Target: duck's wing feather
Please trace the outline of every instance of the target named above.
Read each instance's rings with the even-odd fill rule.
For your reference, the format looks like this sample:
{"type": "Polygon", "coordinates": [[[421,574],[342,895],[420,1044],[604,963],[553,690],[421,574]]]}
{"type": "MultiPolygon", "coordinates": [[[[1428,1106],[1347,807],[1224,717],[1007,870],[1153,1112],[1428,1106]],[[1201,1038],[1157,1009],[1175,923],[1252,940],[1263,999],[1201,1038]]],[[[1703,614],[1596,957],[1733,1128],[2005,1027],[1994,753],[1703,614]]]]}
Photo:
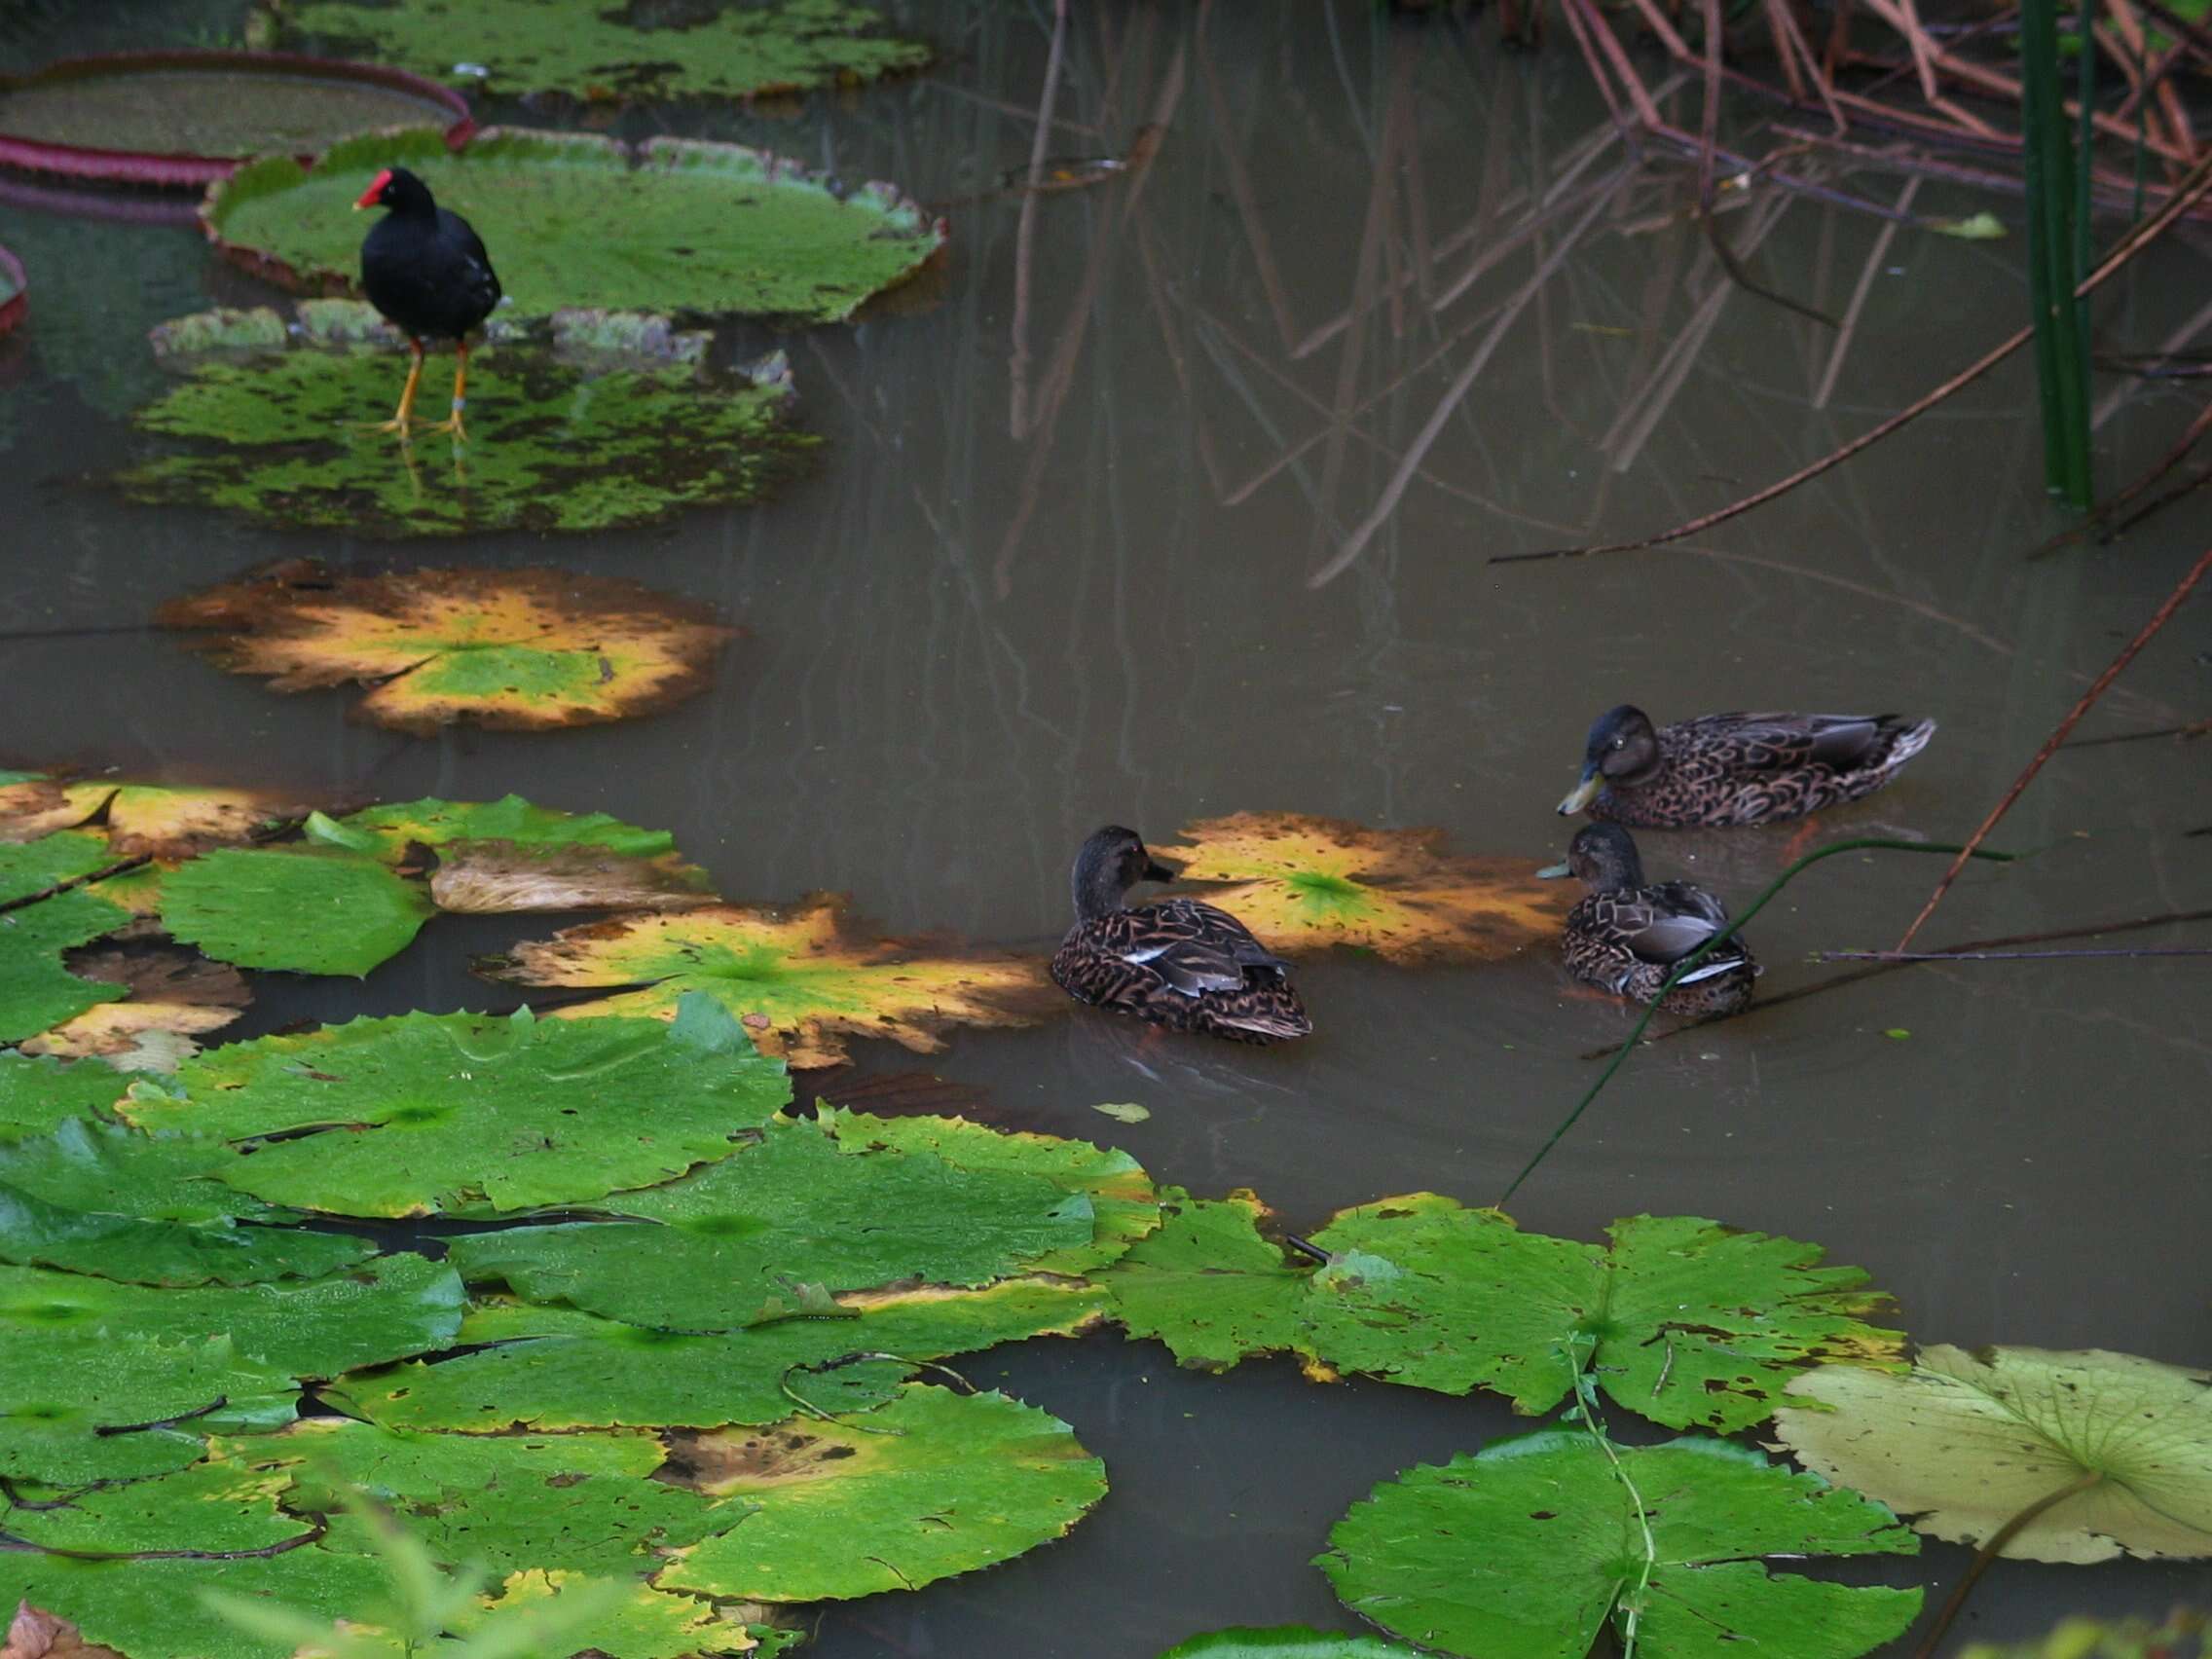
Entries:
{"type": "Polygon", "coordinates": [[[1711,716],[1691,723],[1706,741],[1728,745],[1734,762],[1749,768],[1781,770],[1818,762],[1843,772],[1880,760],[1903,722],[1901,717],[1761,712],[1711,716]]]}
{"type": "Polygon", "coordinates": [[[1116,951],[1126,961],[1149,967],[1181,993],[1191,996],[1244,987],[1250,970],[1280,977],[1288,965],[1263,947],[1239,920],[1219,909],[1193,900],[1169,900],[1124,913],[1131,920],[1126,941],[1116,951]]]}
{"type": "Polygon", "coordinates": [[[1664,966],[1673,964],[1712,940],[1727,918],[1714,898],[1685,883],[1672,882],[1600,898],[1600,925],[1641,960],[1664,966]]]}

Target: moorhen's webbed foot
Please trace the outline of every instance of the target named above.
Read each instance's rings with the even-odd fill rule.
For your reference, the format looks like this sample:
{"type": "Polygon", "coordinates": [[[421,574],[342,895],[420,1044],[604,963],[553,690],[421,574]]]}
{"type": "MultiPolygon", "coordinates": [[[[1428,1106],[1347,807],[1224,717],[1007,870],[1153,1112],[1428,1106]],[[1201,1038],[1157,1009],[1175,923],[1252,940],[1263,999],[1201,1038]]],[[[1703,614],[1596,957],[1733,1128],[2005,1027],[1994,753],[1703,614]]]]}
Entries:
{"type": "Polygon", "coordinates": [[[465,341],[459,345],[457,370],[450,415],[446,421],[436,424],[431,429],[450,433],[456,441],[466,441],[467,436],[463,421],[468,352],[469,349],[465,341]]]}
{"type": "Polygon", "coordinates": [[[421,340],[411,341],[411,365],[395,414],[391,419],[376,424],[379,430],[395,432],[404,437],[410,432],[414,405],[424,361],[424,348],[421,340]]]}

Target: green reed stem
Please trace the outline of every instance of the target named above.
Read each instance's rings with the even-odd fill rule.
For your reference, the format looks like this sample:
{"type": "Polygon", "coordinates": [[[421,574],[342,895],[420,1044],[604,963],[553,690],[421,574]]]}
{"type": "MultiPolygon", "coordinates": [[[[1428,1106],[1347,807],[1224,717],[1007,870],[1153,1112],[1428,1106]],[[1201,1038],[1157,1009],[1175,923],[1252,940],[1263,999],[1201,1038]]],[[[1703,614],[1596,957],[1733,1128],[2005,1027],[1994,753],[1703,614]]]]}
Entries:
{"type": "MultiPolygon", "coordinates": [[[[2019,47],[2022,62],[2022,142],[2028,210],[2028,263],[2040,406],[2044,426],[2046,485],[2081,509],[2091,505],[2087,351],[2084,308],[2073,293],[2086,267],[2088,142],[2077,146],[2068,126],[2059,64],[2058,0],[2022,0],[2019,47]]],[[[2094,0],[2084,0],[2079,36],[2082,54],[2083,128],[2088,134],[2092,88],[2094,0]]]]}
{"type": "MultiPolygon", "coordinates": [[[[1744,910],[1729,919],[1707,942],[1677,962],[1608,1065],[1501,1195],[1496,1206],[1501,1208],[1558,1144],[1627,1059],[1659,1011],[1659,1004],[1669,990],[1761,909],[1802,870],[1825,859],[1855,850],[1887,850],[1956,855],[1967,850],[1960,844],[1941,844],[1874,837],[1844,840],[1802,857],[1784,869],[1744,910]]],[[[1971,857],[2009,863],[2023,855],[1977,849],[1971,851],[1971,857]]]]}

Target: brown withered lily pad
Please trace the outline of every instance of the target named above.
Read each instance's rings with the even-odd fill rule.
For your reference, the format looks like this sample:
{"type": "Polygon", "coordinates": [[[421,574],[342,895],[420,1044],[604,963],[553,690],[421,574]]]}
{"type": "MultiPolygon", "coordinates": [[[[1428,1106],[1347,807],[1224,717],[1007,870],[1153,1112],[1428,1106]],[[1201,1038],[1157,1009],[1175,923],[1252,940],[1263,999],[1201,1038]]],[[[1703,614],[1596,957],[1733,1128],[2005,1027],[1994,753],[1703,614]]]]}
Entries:
{"type": "Polygon", "coordinates": [[[794,1068],[844,1063],[849,1036],[879,1037],[926,1053],[945,1047],[940,1032],[949,1025],[1014,1026],[1031,1023],[1064,1006],[1039,959],[932,940],[885,940],[851,922],[842,900],[817,894],[791,907],[714,905],[676,913],[629,915],[565,930],[550,940],[524,944],[510,957],[486,959],[479,970],[498,978],[540,987],[643,987],[556,1011],[561,1016],[649,1014],[671,1018],[680,996],[705,991],[739,1018],[762,1052],[786,1057],[794,1068]]]}
{"type": "Polygon", "coordinates": [[[1346,944],[1406,966],[1499,959],[1558,934],[1575,896],[1535,878],[1534,860],[1453,854],[1438,829],[1377,830],[1341,820],[1287,814],[1244,813],[1194,823],[1182,831],[1182,844],[1159,848],[1187,880],[1228,884],[1205,897],[1237,916],[1272,949],[1293,954],[1346,944]]]}
{"type": "Polygon", "coordinates": [[[116,1649],[85,1641],[76,1624],[32,1605],[28,1601],[20,1601],[0,1646],[0,1659],[125,1659],[116,1649]]]}
{"type": "Polygon", "coordinates": [[[659,711],[705,688],[716,652],[735,634],[703,606],[624,581],[535,569],[503,571],[463,568],[341,577],[313,565],[291,567],[167,604],[157,615],[166,627],[217,631],[204,649],[231,672],[270,676],[274,689],[291,691],[354,682],[372,685],[359,711],[375,722],[419,735],[461,720],[501,729],[548,729],[627,719],[659,711]]]}
{"type": "Polygon", "coordinates": [[[208,788],[28,775],[0,788],[0,842],[25,842],[59,829],[85,828],[103,832],[117,858],[180,859],[212,847],[240,844],[260,837],[273,828],[302,818],[313,806],[275,791],[208,788]]]}
{"type": "Polygon", "coordinates": [[[119,1070],[167,1072],[200,1049],[197,1038],[235,1022],[252,997],[238,969],[174,951],[99,949],[73,953],[66,965],[80,978],[126,988],[128,1000],[101,1004],[20,1045],[25,1052],[68,1058],[99,1057],[119,1070]]]}

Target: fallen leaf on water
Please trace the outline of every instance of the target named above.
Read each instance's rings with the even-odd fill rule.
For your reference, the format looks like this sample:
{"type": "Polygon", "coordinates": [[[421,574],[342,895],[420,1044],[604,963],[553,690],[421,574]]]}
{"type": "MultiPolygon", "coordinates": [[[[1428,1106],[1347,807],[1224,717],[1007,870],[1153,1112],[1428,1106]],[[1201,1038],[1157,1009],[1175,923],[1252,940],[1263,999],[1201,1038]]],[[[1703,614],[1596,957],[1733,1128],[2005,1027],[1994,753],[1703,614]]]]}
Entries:
{"type": "Polygon", "coordinates": [[[0,1659],[125,1659],[117,1650],[85,1641],[75,1624],[34,1606],[27,1600],[20,1602],[9,1628],[5,1644],[0,1646],[0,1659]]]}
{"type": "Polygon", "coordinates": [[[1092,1106],[1093,1110],[1124,1124],[1137,1124],[1148,1120],[1151,1114],[1148,1108],[1136,1103],[1099,1103],[1092,1106]]]}

